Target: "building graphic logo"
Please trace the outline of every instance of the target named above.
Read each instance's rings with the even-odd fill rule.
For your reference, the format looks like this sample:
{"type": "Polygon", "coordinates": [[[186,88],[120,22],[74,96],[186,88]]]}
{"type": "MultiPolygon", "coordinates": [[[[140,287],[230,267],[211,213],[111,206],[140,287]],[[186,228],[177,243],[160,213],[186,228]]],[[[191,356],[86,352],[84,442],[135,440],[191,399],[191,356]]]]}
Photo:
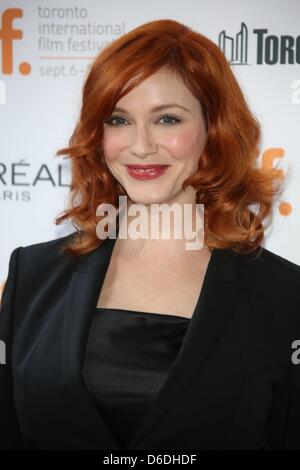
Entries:
{"type": "Polygon", "coordinates": [[[226,34],[225,30],[221,31],[218,38],[218,44],[220,48],[229,61],[234,65],[248,65],[248,31],[247,27],[245,23],[241,23],[241,28],[239,32],[235,36],[235,38],[227,35],[226,34]]]}
{"type": "MultiPolygon", "coordinates": [[[[255,65],[273,66],[278,64],[283,65],[300,65],[300,35],[294,36],[290,34],[278,35],[269,32],[268,28],[255,28],[251,33],[256,41],[252,52],[255,65]],[[254,58],[255,53],[256,57],[254,58]]],[[[240,30],[234,37],[227,35],[225,29],[219,33],[218,40],[219,47],[232,65],[249,65],[248,60],[248,29],[245,23],[241,22],[240,30]]]]}
{"type": "MultiPolygon", "coordinates": [[[[11,8],[5,10],[2,14],[0,19],[1,23],[0,36],[0,42],[2,47],[1,60],[1,71],[3,75],[10,75],[14,73],[14,41],[23,39],[23,31],[20,29],[16,29],[12,26],[15,19],[23,17],[23,10],[16,8],[11,8]]],[[[21,62],[18,67],[19,72],[23,75],[28,75],[31,71],[31,65],[27,62],[21,62]]]]}

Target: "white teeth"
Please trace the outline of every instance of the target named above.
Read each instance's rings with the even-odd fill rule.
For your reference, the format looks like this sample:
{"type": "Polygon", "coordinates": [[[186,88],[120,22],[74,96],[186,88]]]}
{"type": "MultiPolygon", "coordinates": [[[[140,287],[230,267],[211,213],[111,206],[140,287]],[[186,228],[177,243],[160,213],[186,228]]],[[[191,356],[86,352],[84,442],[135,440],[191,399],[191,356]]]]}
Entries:
{"type": "Polygon", "coordinates": [[[135,168],[134,170],[140,172],[149,172],[153,171],[154,168],[144,169],[139,169],[135,168]]]}

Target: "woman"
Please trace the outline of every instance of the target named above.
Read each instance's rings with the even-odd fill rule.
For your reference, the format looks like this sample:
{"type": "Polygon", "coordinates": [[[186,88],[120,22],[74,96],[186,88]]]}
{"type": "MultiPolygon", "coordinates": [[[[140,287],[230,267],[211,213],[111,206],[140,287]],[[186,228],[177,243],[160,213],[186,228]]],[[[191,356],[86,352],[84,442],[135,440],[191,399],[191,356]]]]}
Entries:
{"type": "Polygon", "coordinates": [[[93,62],[84,85],[81,114],[68,147],[56,153],[70,155],[72,174],[70,207],[57,219],[57,224],[69,218],[77,229],[74,233],[58,239],[15,249],[11,256],[0,316],[0,338],[5,341],[7,361],[1,368],[1,434],[1,448],[65,449],[300,449],[299,419],[300,374],[295,347],[300,336],[299,288],[300,267],[262,247],[266,218],[270,221],[274,196],[280,194],[281,187],[277,172],[256,167],[260,129],[223,54],[213,42],[190,28],[173,20],[158,20],[140,26],[107,46],[93,62]],[[197,224],[198,204],[204,207],[204,242],[201,249],[186,249],[188,236],[175,237],[174,232],[179,221],[175,215],[169,231],[155,223],[148,227],[155,204],[191,208],[187,222],[197,224]],[[142,227],[145,238],[130,236],[134,230],[134,213],[126,212],[120,225],[121,195],[132,209],[143,208],[142,227]],[[104,203],[116,208],[117,222],[112,231],[102,211],[104,203]],[[158,238],[151,237],[153,227],[158,229],[158,238]],[[126,223],[125,238],[119,236],[126,223]],[[251,203],[259,208],[256,212],[250,208],[251,203]]]}

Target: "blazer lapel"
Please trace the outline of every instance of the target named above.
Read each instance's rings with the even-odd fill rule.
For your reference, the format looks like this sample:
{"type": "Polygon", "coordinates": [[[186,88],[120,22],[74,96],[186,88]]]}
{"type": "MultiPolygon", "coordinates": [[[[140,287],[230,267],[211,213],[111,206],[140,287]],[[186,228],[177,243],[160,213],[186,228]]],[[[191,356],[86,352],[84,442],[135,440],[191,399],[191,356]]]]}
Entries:
{"type": "Polygon", "coordinates": [[[73,400],[76,409],[74,415],[80,429],[86,433],[91,448],[110,449],[118,449],[118,445],[108,428],[88,390],[82,376],[83,361],[91,323],[97,304],[99,293],[102,286],[109,263],[115,239],[106,239],[102,245],[92,252],[80,258],[78,268],[73,274],[67,293],[64,317],[62,341],[62,359],[64,382],[64,386],[73,400]]]}
{"type": "MultiPolygon", "coordinates": [[[[164,383],[146,413],[130,443],[128,449],[134,448],[153,428],[168,410],[176,401],[184,390],[199,371],[222,331],[230,315],[238,293],[238,286],[235,265],[237,254],[229,249],[214,249],[209,262],[200,295],[179,352],[170,370],[164,383]]],[[[63,343],[62,347],[63,361],[64,383],[67,391],[73,399],[76,406],[77,413],[81,413],[80,426],[84,427],[92,445],[99,448],[117,449],[118,445],[89,393],[82,376],[83,361],[90,327],[104,279],[108,268],[114,245],[116,240],[108,238],[97,249],[81,258],[77,269],[73,274],[67,294],[63,328],[63,343]]]]}

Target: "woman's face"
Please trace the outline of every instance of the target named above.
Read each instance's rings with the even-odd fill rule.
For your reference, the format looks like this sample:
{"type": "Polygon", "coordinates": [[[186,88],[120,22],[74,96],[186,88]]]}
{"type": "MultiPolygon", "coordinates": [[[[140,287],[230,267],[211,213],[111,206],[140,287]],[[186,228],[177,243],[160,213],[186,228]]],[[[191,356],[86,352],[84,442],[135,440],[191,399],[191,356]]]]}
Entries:
{"type": "Polygon", "coordinates": [[[104,157],[111,172],[125,190],[131,202],[146,204],[173,203],[177,202],[186,203],[195,201],[195,192],[191,186],[184,192],[181,187],[185,179],[196,172],[199,159],[203,151],[207,137],[204,118],[200,102],[194,97],[182,81],[175,76],[162,69],[144,81],[119,100],[112,114],[104,123],[103,144],[104,157]],[[159,176],[151,179],[135,178],[129,171],[127,165],[168,165],[167,169],[159,176]],[[155,111],[156,106],[162,108],[155,111]]]}

